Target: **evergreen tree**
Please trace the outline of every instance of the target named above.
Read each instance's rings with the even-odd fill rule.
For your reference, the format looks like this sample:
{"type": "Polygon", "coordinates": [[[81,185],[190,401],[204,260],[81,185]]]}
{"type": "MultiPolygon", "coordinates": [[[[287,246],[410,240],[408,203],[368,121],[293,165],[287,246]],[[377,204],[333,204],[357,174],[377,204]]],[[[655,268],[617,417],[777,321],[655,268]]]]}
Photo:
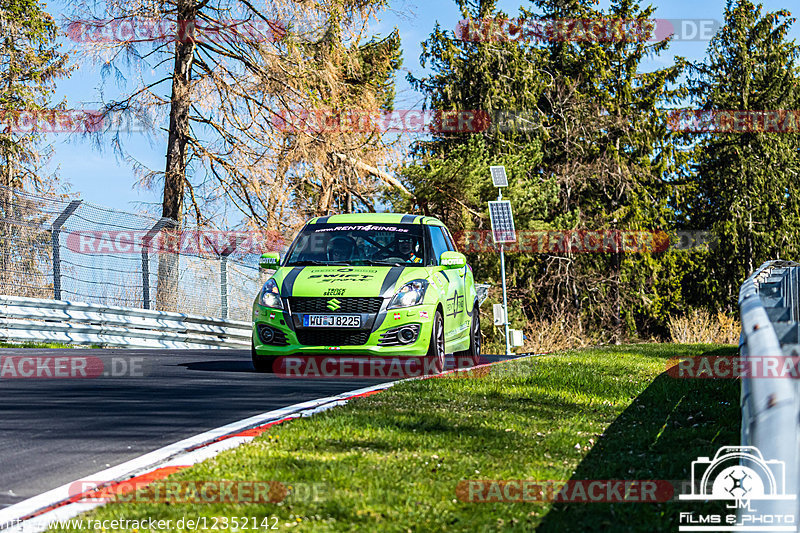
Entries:
{"type": "MultiPolygon", "coordinates": [[[[57,41],[58,29],[56,23],[37,0],[0,0],[0,98],[0,109],[9,123],[13,123],[15,113],[48,111],[56,80],[69,74],[68,57],[59,51],[57,41]]],[[[48,179],[40,173],[42,162],[40,146],[41,134],[34,131],[20,132],[11,127],[0,131],[0,185],[8,187],[23,187],[28,185],[47,186],[42,181],[48,179]]]]}
{"type": "MultiPolygon", "coordinates": [[[[503,195],[512,199],[517,229],[521,231],[544,228],[555,204],[557,191],[553,180],[543,176],[540,171],[542,132],[535,110],[543,92],[553,77],[536,68],[540,52],[525,43],[481,40],[464,38],[470,27],[462,25],[460,34],[442,28],[437,24],[429,38],[422,45],[421,65],[433,71],[430,75],[419,78],[408,76],[412,85],[425,95],[425,108],[437,114],[475,112],[474,132],[446,132],[435,128],[430,137],[415,144],[412,163],[401,170],[402,179],[414,196],[414,200],[392,199],[395,210],[413,210],[439,217],[455,232],[489,229],[488,201],[496,199],[497,195],[489,174],[489,165],[505,165],[509,178],[509,185],[503,195]]],[[[532,274],[538,269],[539,257],[520,254],[508,254],[506,264],[510,298],[514,303],[509,316],[520,318],[524,301],[528,312],[536,306],[537,294],[533,291],[532,274]]],[[[484,249],[481,254],[469,243],[465,249],[480,278],[499,286],[499,254],[484,249]]],[[[508,17],[496,9],[496,0],[455,0],[465,21],[508,17]]],[[[491,244],[491,239],[482,238],[484,244],[491,244]]]]}
{"type": "MultiPolygon", "coordinates": [[[[669,177],[680,160],[673,148],[673,135],[661,119],[659,107],[680,97],[680,91],[668,89],[680,73],[676,66],[643,74],[640,67],[646,57],[665,51],[669,41],[651,42],[633,37],[594,41],[508,42],[501,40],[459,41],[437,26],[423,46],[422,66],[430,66],[434,74],[411,82],[427,96],[426,104],[435,109],[485,109],[493,117],[500,111],[536,117],[534,129],[503,131],[493,129],[475,136],[438,135],[417,145],[418,161],[403,172],[421,210],[443,217],[455,228],[487,227],[486,202],[497,194],[489,180],[488,165],[505,164],[510,167],[511,183],[507,196],[513,200],[518,229],[599,230],[658,230],[672,224],[669,177]]],[[[673,295],[674,257],[616,253],[598,254],[547,253],[510,255],[510,293],[523,299],[528,317],[573,316],[580,331],[605,331],[608,339],[661,325],[677,304],[673,295]]],[[[638,1],[618,0],[605,12],[580,1],[536,1],[533,10],[522,10],[523,18],[530,20],[579,19],[618,19],[647,21],[654,8],[640,9],[638,1]]],[[[495,9],[497,2],[456,0],[466,19],[482,20],[505,17],[495,9]]],[[[484,278],[496,272],[496,256],[488,254],[475,258],[484,278]]]]}
{"type": "MultiPolygon", "coordinates": [[[[697,182],[687,187],[683,196],[688,225],[709,230],[716,236],[717,245],[698,266],[695,275],[694,292],[688,296],[693,303],[719,308],[735,309],[740,283],[764,261],[776,258],[794,259],[800,256],[800,235],[797,231],[800,220],[800,154],[797,134],[765,131],[764,123],[756,119],[748,132],[709,132],[697,140],[692,162],[697,182]]],[[[786,39],[793,20],[787,11],[764,13],[761,4],[755,5],[749,0],[736,0],[727,3],[724,25],[711,42],[704,62],[690,65],[689,89],[695,103],[701,110],[759,110],[768,111],[797,109],[799,92],[797,60],[800,50],[793,40],[786,39]]],[[[781,115],[780,123],[783,127],[794,115],[781,115]]]]}
{"type": "Polygon", "coordinates": [[[13,221],[32,216],[29,209],[15,209],[16,198],[13,189],[34,187],[40,190],[52,191],[56,176],[43,174],[42,169],[51,152],[50,148],[42,145],[42,134],[35,128],[28,131],[19,131],[17,125],[20,111],[37,115],[36,125],[42,127],[41,119],[52,117],[51,98],[57,79],[68,75],[67,56],[59,51],[57,42],[58,28],[51,15],[45,12],[38,0],[0,0],[0,109],[5,123],[0,131],[0,232],[0,285],[7,294],[25,278],[24,272],[33,272],[37,266],[36,258],[32,257],[27,246],[20,246],[20,242],[31,238],[29,234],[20,235],[21,229],[13,221]]]}
{"type": "MultiPolygon", "coordinates": [[[[615,35],[612,30],[614,21],[638,21],[638,27],[647,29],[654,7],[641,8],[638,0],[614,0],[608,10],[599,10],[584,2],[572,0],[533,0],[544,20],[596,20],[606,31],[596,39],[557,39],[545,44],[548,68],[555,78],[557,90],[550,93],[540,107],[544,112],[549,133],[548,141],[544,146],[543,171],[556,177],[560,190],[560,225],[565,229],[659,230],[671,226],[673,217],[668,201],[671,195],[670,176],[681,162],[681,155],[674,150],[674,136],[666,127],[662,107],[680,99],[684,91],[670,88],[680,74],[680,69],[675,66],[642,73],[642,62],[665,51],[670,40],[651,41],[652,35],[631,33],[615,35]]],[[[577,255],[559,275],[542,284],[544,290],[552,290],[554,301],[563,291],[569,293],[586,325],[610,332],[614,338],[656,327],[663,323],[677,304],[673,296],[672,271],[669,266],[676,258],[664,255],[608,253],[577,255]]],[[[535,13],[525,10],[526,16],[535,17],[535,13]]]]}

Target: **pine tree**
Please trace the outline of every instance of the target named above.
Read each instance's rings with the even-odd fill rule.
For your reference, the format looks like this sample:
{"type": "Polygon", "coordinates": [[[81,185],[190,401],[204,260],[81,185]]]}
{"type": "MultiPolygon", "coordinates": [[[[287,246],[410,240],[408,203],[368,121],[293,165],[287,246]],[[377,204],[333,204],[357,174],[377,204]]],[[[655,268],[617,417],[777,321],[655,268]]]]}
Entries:
{"type": "MultiPolygon", "coordinates": [[[[763,261],[776,258],[794,259],[800,256],[800,235],[797,231],[800,220],[800,146],[797,133],[766,132],[756,119],[751,130],[742,132],[710,132],[697,139],[692,161],[697,182],[686,187],[684,206],[688,217],[687,224],[712,231],[718,244],[698,266],[693,293],[687,296],[695,303],[716,308],[735,309],[739,285],[763,261]]],[[[753,110],[769,111],[797,109],[800,86],[797,63],[800,48],[787,37],[793,20],[786,10],[764,13],[762,5],[746,0],[736,0],[727,3],[724,25],[711,42],[704,62],[690,65],[689,89],[694,102],[702,110],[714,111],[753,110]]],[[[795,116],[790,113],[782,115],[781,124],[795,116]]]]}
{"type": "MultiPolygon", "coordinates": [[[[426,104],[436,109],[484,109],[493,117],[498,111],[525,114],[536,118],[533,130],[498,134],[491,130],[473,137],[436,135],[417,146],[418,164],[408,167],[404,173],[422,211],[444,216],[457,228],[469,228],[480,212],[479,224],[488,222],[484,203],[495,195],[487,171],[488,164],[511,164],[515,184],[507,193],[515,204],[519,229],[598,230],[658,230],[672,224],[669,177],[681,157],[673,150],[673,138],[658,108],[680,97],[680,91],[668,89],[681,73],[676,66],[642,74],[640,67],[647,56],[665,51],[669,41],[651,42],[634,38],[600,41],[507,42],[499,40],[459,42],[437,27],[423,47],[422,66],[431,65],[433,75],[411,82],[427,96],[426,104]]],[[[510,256],[512,293],[525,299],[528,317],[570,316],[577,319],[578,330],[604,331],[610,339],[661,325],[676,304],[669,272],[670,259],[643,254],[551,254],[510,256]]],[[[604,12],[578,1],[535,1],[535,10],[522,10],[524,20],[584,19],[636,19],[644,22],[652,16],[653,8],[641,9],[637,1],[617,0],[604,12]]],[[[457,2],[465,18],[484,20],[505,17],[495,10],[496,1],[457,2]]],[[[492,271],[493,259],[475,258],[486,274],[492,271]]]]}
{"type": "MultiPolygon", "coordinates": [[[[542,229],[552,214],[557,191],[553,180],[543,177],[540,172],[542,133],[536,109],[542,93],[553,78],[537,68],[539,52],[526,43],[469,39],[469,21],[477,25],[488,19],[508,17],[496,9],[496,0],[456,0],[464,21],[459,32],[443,29],[438,23],[422,46],[421,65],[433,71],[430,75],[418,78],[409,75],[410,84],[425,95],[425,108],[435,116],[446,117],[448,112],[474,114],[473,132],[449,132],[444,128],[434,128],[429,138],[417,142],[412,153],[413,161],[401,170],[402,179],[413,195],[413,199],[391,199],[397,211],[414,210],[438,217],[456,232],[489,231],[488,202],[498,197],[489,173],[489,165],[504,165],[509,177],[509,186],[502,194],[512,200],[517,230],[542,229]]],[[[510,318],[522,319],[522,302],[528,303],[527,312],[536,307],[536,295],[532,290],[532,281],[538,268],[539,258],[520,254],[508,254],[506,263],[510,299],[514,304],[510,311],[510,318]]],[[[466,246],[470,262],[483,279],[499,285],[499,255],[491,252],[476,253],[466,246]]]]}
{"type": "MultiPolygon", "coordinates": [[[[69,75],[68,56],[60,52],[57,40],[58,28],[51,15],[44,11],[38,0],[0,0],[0,109],[9,123],[13,123],[15,114],[23,111],[28,112],[48,111],[56,80],[69,75]]],[[[39,146],[42,139],[41,134],[35,131],[21,132],[11,126],[0,131],[0,185],[7,187],[24,187],[28,185],[47,186],[43,182],[47,177],[40,174],[41,160],[39,146]]]]}
{"type": "MultiPolygon", "coordinates": [[[[13,290],[16,277],[12,271],[31,272],[36,262],[27,252],[20,254],[15,248],[19,241],[28,238],[19,236],[20,228],[11,223],[16,219],[31,214],[15,212],[15,199],[13,189],[32,188],[49,191],[53,189],[56,177],[41,171],[52,150],[43,144],[42,134],[35,129],[20,132],[16,126],[18,114],[24,112],[47,118],[52,110],[51,99],[57,79],[69,75],[68,56],[59,51],[57,40],[58,30],[56,23],[37,0],[0,0],[0,110],[4,122],[0,135],[0,235],[0,285],[7,285],[6,291],[13,290]]],[[[36,123],[40,128],[43,124],[37,118],[36,123]]]]}

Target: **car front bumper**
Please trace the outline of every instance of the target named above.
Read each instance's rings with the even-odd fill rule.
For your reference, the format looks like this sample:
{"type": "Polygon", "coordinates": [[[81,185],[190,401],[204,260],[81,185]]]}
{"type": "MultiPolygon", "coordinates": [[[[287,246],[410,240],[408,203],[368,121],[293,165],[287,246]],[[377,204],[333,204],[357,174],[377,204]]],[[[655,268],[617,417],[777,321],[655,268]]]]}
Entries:
{"type": "Polygon", "coordinates": [[[436,305],[421,305],[405,308],[382,311],[376,314],[362,316],[362,324],[372,324],[370,329],[357,330],[348,328],[303,328],[301,315],[296,314],[292,315],[287,311],[267,308],[256,305],[254,309],[253,342],[256,354],[260,356],[317,355],[336,355],[341,354],[369,356],[394,357],[412,356],[417,357],[427,355],[436,305]],[[414,341],[401,345],[390,332],[406,327],[416,327],[418,332],[414,341]],[[264,327],[271,328],[273,332],[273,340],[267,343],[263,341],[259,329],[264,327]],[[347,344],[340,341],[349,335],[361,334],[357,344],[347,344]]]}

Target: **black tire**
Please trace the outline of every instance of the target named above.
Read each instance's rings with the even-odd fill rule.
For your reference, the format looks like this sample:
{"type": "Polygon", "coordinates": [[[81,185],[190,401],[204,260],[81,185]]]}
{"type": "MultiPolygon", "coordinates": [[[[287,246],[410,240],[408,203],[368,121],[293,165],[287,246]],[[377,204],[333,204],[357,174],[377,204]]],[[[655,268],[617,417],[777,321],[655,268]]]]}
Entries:
{"type": "Polygon", "coordinates": [[[468,349],[460,352],[456,352],[455,357],[458,368],[464,368],[480,364],[482,339],[481,335],[479,309],[478,302],[474,303],[473,314],[470,327],[470,345],[468,349]]]}
{"type": "Polygon", "coordinates": [[[259,356],[256,352],[253,341],[251,339],[251,357],[253,366],[256,372],[265,373],[274,373],[273,366],[277,358],[276,356],[259,356]]]}
{"type": "Polygon", "coordinates": [[[423,367],[426,372],[428,368],[433,368],[437,373],[441,373],[444,369],[446,357],[445,348],[443,318],[441,312],[436,311],[433,322],[433,326],[427,354],[424,359],[424,363],[423,367]]]}

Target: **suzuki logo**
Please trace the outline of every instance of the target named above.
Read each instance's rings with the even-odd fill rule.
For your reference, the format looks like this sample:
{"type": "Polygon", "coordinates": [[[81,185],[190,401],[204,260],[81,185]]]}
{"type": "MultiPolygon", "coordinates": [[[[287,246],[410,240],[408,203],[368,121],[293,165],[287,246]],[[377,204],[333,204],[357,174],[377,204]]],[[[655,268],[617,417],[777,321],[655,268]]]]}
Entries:
{"type": "Polygon", "coordinates": [[[340,309],[341,306],[339,301],[335,298],[328,301],[327,306],[331,311],[336,311],[336,310],[340,309]]]}

